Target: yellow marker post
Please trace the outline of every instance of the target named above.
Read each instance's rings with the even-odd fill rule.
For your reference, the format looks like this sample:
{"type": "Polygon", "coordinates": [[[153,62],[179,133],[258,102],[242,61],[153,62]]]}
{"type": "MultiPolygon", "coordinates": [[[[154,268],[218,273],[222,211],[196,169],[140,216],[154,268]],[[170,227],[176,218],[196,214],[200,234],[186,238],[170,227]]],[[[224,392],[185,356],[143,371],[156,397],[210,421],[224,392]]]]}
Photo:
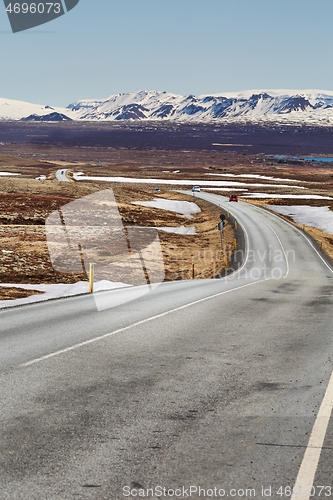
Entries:
{"type": "Polygon", "coordinates": [[[238,224],[236,220],[234,226],[235,230],[239,229],[238,228],[238,224]]]}
{"type": "Polygon", "coordinates": [[[91,263],[89,265],[89,293],[93,293],[94,277],[94,265],[95,264],[91,263]]]}
{"type": "Polygon", "coordinates": [[[237,240],[238,239],[234,238],[234,249],[237,250],[237,240]]]}
{"type": "Polygon", "coordinates": [[[194,263],[192,263],[192,278],[193,280],[195,276],[194,263]]]}

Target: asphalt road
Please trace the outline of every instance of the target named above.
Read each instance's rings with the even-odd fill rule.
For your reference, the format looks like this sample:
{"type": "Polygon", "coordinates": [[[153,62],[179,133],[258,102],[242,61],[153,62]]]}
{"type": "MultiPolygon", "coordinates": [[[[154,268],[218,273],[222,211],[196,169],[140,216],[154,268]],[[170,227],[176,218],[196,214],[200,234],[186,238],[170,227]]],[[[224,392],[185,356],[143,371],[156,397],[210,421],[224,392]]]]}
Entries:
{"type": "Polygon", "coordinates": [[[309,498],[303,487],[312,485],[311,498],[333,497],[333,422],[331,416],[333,397],[331,375],[333,367],[332,315],[333,273],[301,232],[272,214],[243,203],[228,203],[224,198],[201,192],[201,197],[220,203],[231,210],[245,231],[247,246],[244,265],[238,272],[226,279],[166,283],[130,302],[116,306],[117,292],[104,292],[97,297],[85,296],[0,311],[1,428],[0,445],[0,499],[55,499],[191,498],[290,498],[290,488],[297,486],[293,498],[309,498]]]}
{"type": "Polygon", "coordinates": [[[71,181],[67,175],[68,169],[60,169],[55,172],[55,177],[58,181],[65,182],[71,182],[71,181]]]}

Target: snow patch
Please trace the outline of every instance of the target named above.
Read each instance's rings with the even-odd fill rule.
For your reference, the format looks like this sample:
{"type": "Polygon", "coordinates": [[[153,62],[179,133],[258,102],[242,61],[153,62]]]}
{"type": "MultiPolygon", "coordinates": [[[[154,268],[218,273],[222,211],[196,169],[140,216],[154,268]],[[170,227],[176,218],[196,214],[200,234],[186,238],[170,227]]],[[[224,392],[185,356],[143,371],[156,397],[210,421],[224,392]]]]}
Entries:
{"type": "Polygon", "coordinates": [[[257,174],[237,174],[217,173],[207,173],[204,175],[219,176],[227,177],[246,178],[252,178],[268,180],[276,181],[289,182],[299,182],[298,180],[285,178],[277,178],[272,176],[268,176],[257,174]]]}
{"type": "Polygon", "coordinates": [[[280,206],[272,205],[267,205],[267,208],[281,214],[290,216],[297,223],[315,227],[321,230],[330,234],[333,234],[333,213],[328,206],[315,207],[306,205],[280,206]]]}
{"type": "Polygon", "coordinates": [[[157,230],[162,230],[162,231],[176,234],[187,235],[193,235],[197,234],[194,226],[190,227],[181,226],[175,227],[170,227],[166,226],[168,227],[156,227],[157,230]]]}
{"type": "MultiPolygon", "coordinates": [[[[251,184],[244,182],[232,181],[206,180],[208,181],[198,180],[163,179],[151,178],[143,178],[121,177],[107,177],[87,176],[77,173],[73,175],[73,176],[76,181],[101,181],[108,182],[131,183],[136,183],[170,185],[180,185],[189,186],[198,185],[206,187],[207,186],[226,187],[230,186],[239,187],[245,186],[246,188],[259,187],[290,188],[290,185],[278,184],[252,183],[251,184]]],[[[307,189],[303,186],[292,186],[293,189],[307,189]]]]}
{"type": "Polygon", "coordinates": [[[241,192],[248,191],[248,189],[242,188],[233,188],[223,187],[225,188],[217,187],[206,187],[205,189],[208,191],[228,191],[235,192],[233,191],[241,192]]]}

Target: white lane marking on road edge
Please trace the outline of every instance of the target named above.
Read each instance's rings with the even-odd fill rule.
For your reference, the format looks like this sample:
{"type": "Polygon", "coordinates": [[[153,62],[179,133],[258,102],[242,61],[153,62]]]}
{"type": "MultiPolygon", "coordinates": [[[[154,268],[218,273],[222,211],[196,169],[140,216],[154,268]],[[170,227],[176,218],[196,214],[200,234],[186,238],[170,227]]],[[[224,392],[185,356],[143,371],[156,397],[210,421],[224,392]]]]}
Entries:
{"type": "Polygon", "coordinates": [[[127,330],[134,327],[141,325],[145,323],[159,318],[205,301],[246,287],[266,281],[271,278],[266,278],[262,280],[256,281],[212,295],[197,300],[159,314],[134,323],[125,327],[119,329],[83,342],[75,344],[71,346],[38,358],[32,360],[25,363],[20,364],[19,367],[27,367],[37,363],[62,354],[72,351],[79,348],[107,338],[116,334],[127,330]]]}
{"type": "Polygon", "coordinates": [[[291,500],[309,500],[312,496],[312,488],[322,449],[333,407],[333,372],[332,372],[325,394],[316,418],[308,443],[295,483],[291,500]]]}

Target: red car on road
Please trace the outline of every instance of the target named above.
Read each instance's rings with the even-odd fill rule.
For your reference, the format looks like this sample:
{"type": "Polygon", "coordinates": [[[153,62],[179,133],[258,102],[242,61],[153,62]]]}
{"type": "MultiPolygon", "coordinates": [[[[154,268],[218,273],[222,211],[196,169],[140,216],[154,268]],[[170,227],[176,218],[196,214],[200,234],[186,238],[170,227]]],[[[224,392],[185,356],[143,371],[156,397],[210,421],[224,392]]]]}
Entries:
{"type": "Polygon", "coordinates": [[[232,202],[238,202],[238,196],[235,194],[231,194],[229,198],[229,201],[232,202]]]}

